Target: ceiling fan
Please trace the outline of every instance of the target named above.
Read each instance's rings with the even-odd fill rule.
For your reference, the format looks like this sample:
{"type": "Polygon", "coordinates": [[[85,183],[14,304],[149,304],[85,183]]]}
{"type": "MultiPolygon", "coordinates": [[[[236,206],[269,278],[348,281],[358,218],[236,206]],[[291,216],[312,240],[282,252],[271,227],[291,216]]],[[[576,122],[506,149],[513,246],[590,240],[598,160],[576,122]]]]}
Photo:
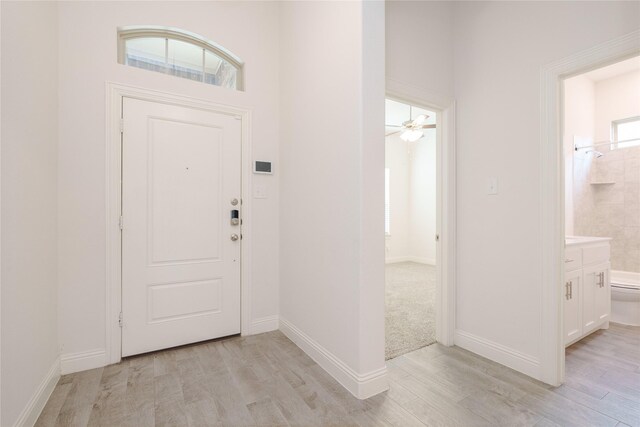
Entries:
{"type": "MultiPolygon", "coordinates": [[[[410,119],[402,123],[402,125],[386,125],[386,127],[396,127],[401,129],[388,133],[384,136],[388,136],[400,133],[400,138],[405,141],[411,142],[416,141],[424,136],[422,129],[432,129],[436,128],[436,124],[423,124],[430,116],[422,114],[412,120],[410,119]]],[[[411,107],[410,109],[410,117],[411,115],[411,107]]]]}

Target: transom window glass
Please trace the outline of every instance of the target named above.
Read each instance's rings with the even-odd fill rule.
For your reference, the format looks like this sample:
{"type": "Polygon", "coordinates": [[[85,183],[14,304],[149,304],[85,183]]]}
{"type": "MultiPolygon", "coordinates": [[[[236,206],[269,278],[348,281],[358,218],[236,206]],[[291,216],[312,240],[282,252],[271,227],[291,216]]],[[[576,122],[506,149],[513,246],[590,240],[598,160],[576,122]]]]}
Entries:
{"type": "Polygon", "coordinates": [[[241,90],[243,81],[242,77],[243,65],[240,59],[223,48],[194,34],[185,31],[160,27],[127,27],[119,29],[118,59],[119,63],[227,88],[241,90]]]}
{"type": "Polygon", "coordinates": [[[612,148],[624,148],[640,146],[640,116],[637,116],[612,122],[612,148]]]}

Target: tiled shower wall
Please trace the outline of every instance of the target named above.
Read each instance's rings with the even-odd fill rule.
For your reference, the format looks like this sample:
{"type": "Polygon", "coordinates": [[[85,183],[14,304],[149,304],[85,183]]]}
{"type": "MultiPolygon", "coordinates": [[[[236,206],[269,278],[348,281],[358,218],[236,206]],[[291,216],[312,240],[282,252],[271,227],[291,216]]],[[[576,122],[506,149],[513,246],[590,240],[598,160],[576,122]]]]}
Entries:
{"type": "Polygon", "coordinates": [[[640,272],[640,147],[625,148],[610,150],[606,146],[597,148],[605,155],[597,159],[593,154],[575,154],[574,159],[574,234],[588,236],[611,237],[611,259],[612,269],[633,272],[640,272]]]}

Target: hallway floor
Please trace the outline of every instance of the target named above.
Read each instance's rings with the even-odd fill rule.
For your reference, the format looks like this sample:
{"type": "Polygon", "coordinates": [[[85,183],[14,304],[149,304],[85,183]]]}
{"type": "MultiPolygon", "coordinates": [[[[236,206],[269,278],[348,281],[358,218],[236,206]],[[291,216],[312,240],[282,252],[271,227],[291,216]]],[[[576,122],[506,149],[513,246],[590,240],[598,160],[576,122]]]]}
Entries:
{"type": "Polygon", "coordinates": [[[449,348],[435,344],[388,361],[391,386],[389,391],[364,401],[358,400],[352,396],[279,331],[243,338],[237,337],[168,350],[126,359],[120,364],[64,376],[60,379],[36,426],[152,426],[156,425],[195,426],[302,426],[389,426],[456,425],[461,426],[492,425],[583,426],[598,425],[607,426],[640,425],[640,329],[614,325],[609,330],[597,332],[567,349],[567,383],[561,387],[552,388],[507,368],[456,347],[449,348]]]}

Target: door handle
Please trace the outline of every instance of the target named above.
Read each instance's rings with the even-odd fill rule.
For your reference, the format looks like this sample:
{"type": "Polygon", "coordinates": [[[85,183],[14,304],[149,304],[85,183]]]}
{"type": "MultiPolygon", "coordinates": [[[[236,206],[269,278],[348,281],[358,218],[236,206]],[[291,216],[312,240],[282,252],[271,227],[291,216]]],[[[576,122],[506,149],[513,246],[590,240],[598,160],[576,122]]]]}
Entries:
{"type": "Polygon", "coordinates": [[[570,281],[565,283],[565,296],[566,300],[568,300],[572,298],[571,291],[572,282],[570,281]]]}
{"type": "Polygon", "coordinates": [[[600,288],[603,288],[605,284],[604,283],[604,279],[605,273],[603,272],[601,272],[598,274],[599,278],[599,282],[598,284],[600,288]]]}
{"type": "Polygon", "coordinates": [[[230,238],[232,242],[233,241],[237,241],[239,238],[240,237],[236,234],[231,234],[230,238]]]}

